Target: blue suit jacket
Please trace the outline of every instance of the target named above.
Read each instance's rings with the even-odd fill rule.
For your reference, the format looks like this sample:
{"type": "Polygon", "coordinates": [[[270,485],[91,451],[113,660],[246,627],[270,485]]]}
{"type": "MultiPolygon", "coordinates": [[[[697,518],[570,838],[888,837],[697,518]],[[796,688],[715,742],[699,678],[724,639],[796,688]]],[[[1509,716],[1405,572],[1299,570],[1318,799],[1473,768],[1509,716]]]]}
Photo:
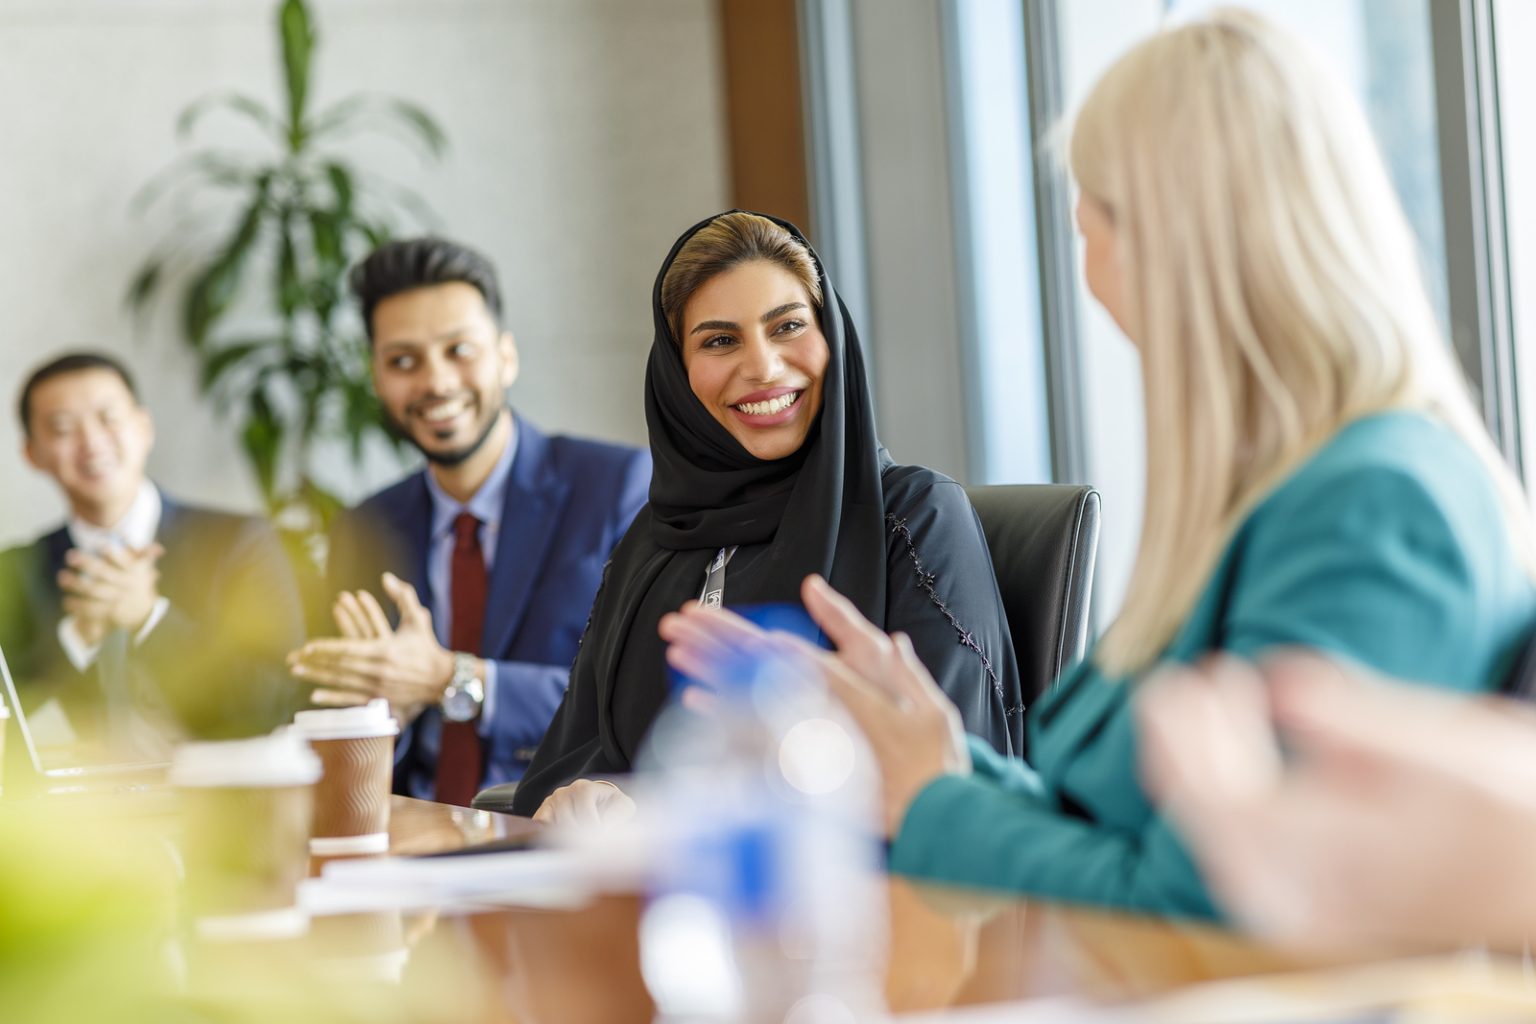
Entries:
{"type": "MultiPolygon", "coordinates": [[[[563,696],[573,661],[609,554],[649,495],[650,455],[642,450],[569,437],[545,435],[525,420],[517,418],[517,452],[508,478],[480,648],[474,653],[496,662],[495,716],[479,728],[486,742],[484,786],[520,779],[563,696]]],[[[385,603],[379,577],[388,570],[415,587],[425,605],[433,603],[426,572],[432,506],[424,470],[378,493],[338,518],[332,528],[328,575],[332,591],[369,589],[385,603]]],[[[441,719],[435,705],[405,729],[397,746],[395,791],[425,797],[432,796],[441,719]]]]}

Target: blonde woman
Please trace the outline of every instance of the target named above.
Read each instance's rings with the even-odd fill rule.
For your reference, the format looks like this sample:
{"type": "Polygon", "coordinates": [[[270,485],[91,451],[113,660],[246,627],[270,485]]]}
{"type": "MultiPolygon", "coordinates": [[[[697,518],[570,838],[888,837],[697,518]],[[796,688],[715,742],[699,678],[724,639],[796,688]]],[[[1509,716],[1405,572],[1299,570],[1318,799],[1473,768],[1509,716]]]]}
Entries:
{"type": "MultiPolygon", "coordinates": [[[[1182,843],[1141,789],[1131,699],[1138,680],[1161,661],[1193,662],[1216,650],[1251,657],[1274,647],[1308,646],[1420,684],[1465,691],[1496,688],[1536,615],[1533,546],[1521,496],[1474,412],[1424,294],[1411,237],[1363,118],[1349,94],[1296,43],[1259,16],[1225,10],[1155,35],[1122,57],[1095,86],[1074,123],[1070,146],[1088,286],[1137,347],[1143,361],[1148,465],[1143,533],[1125,607],[1099,644],[1028,716],[1032,767],[962,742],[909,644],[876,630],[819,579],[806,581],[804,599],[839,653],[819,656],[829,682],[865,728],[882,763],[893,869],[912,875],[1160,912],[1214,917],[1216,910],[1182,843]]],[[[666,622],[675,665],[706,671],[704,640],[744,628],[719,614],[690,609],[666,622]]]]}

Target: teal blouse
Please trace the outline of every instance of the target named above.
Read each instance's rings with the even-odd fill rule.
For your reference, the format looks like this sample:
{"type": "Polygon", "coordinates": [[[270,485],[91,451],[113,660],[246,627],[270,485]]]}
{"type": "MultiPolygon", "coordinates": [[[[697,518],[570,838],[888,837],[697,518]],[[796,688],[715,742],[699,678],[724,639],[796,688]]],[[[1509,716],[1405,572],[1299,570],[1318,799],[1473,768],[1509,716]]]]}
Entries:
{"type": "MultiPolygon", "coordinates": [[[[1395,412],[1366,418],[1347,426],[1268,496],[1239,527],[1192,611],[1163,656],[1188,663],[1215,649],[1251,658],[1273,647],[1302,645],[1345,657],[1386,675],[1450,689],[1477,691],[1497,688],[1536,618],[1536,589],[1513,557],[1492,480],[1464,442],[1441,424],[1418,414],[1395,412]]],[[[892,871],[938,881],[1016,891],[1053,899],[1197,917],[1220,917],[1176,831],[1150,804],[1138,781],[1137,741],[1130,700],[1134,680],[1105,677],[1090,655],[1029,711],[1031,767],[972,743],[973,773],[940,777],[922,790],[909,809],[891,848],[892,871]]]]}

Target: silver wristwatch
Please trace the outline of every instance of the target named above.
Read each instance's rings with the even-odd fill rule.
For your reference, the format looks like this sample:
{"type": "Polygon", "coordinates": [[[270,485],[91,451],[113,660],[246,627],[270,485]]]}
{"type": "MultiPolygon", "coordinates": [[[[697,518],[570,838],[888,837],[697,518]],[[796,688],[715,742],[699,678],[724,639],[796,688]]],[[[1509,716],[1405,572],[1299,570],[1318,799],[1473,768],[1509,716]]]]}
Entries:
{"type": "Polygon", "coordinates": [[[451,722],[468,722],[479,716],[485,698],[484,685],[478,674],[478,659],[470,654],[454,652],[452,677],[440,701],[440,708],[445,719],[451,722]]]}

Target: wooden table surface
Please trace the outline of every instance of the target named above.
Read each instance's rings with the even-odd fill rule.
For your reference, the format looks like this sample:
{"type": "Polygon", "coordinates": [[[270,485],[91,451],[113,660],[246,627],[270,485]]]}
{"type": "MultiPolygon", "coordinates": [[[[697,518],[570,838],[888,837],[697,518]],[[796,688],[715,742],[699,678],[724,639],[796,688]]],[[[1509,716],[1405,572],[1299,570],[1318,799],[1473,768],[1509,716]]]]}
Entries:
{"type": "MultiPolygon", "coordinates": [[[[1234,1019],[1232,1005],[1214,1011],[1167,995],[1197,982],[1246,978],[1256,1006],[1275,993],[1312,1000],[1312,1019],[1334,1019],[1318,1008],[1429,998],[1448,986],[1464,997],[1456,1006],[1485,1010],[1492,1004],[1495,1019],[1536,1018],[1536,997],[1514,966],[1486,959],[1476,971],[1464,970],[1465,958],[1442,957],[1384,966],[1379,956],[1309,957],[1279,951],[1214,928],[930,887],[892,878],[888,883],[889,925],[886,997],[894,1013],[1053,997],[1076,997],[1165,1020],[1234,1019]]],[[[408,955],[401,998],[443,1013],[443,1019],[532,1024],[644,1024],[655,1012],[640,975],[638,929],[641,899],[633,895],[604,895],[572,909],[504,908],[481,912],[404,915],[399,928],[408,955]],[[454,991],[451,1010],[430,993],[454,991]]],[[[392,806],[391,852],[401,854],[450,849],[535,827],[521,819],[396,797],[392,806]]],[[[319,921],[321,935],[342,935],[345,921],[319,921]]]]}

